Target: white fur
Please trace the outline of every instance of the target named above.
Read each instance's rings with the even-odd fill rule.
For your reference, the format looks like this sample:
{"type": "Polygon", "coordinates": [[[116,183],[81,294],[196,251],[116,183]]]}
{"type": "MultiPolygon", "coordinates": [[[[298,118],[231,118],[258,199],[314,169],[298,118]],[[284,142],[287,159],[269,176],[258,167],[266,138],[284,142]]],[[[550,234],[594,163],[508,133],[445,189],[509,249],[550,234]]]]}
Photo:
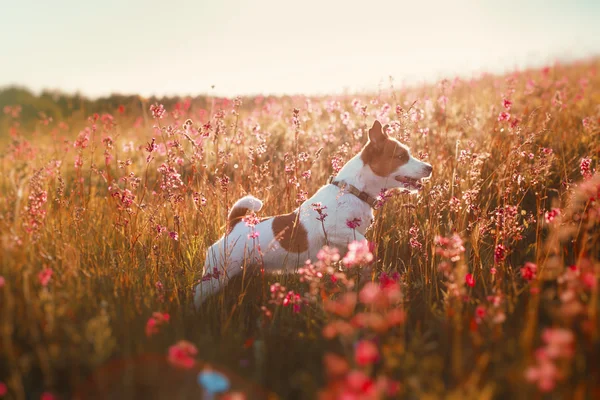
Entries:
{"type": "Polygon", "coordinates": [[[238,200],[232,207],[231,211],[237,208],[246,208],[251,211],[257,212],[261,210],[263,205],[262,201],[251,195],[246,195],[238,200]]]}
{"type": "MultiPolygon", "coordinates": [[[[373,221],[373,211],[369,205],[350,193],[344,192],[335,185],[328,184],[323,186],[297,209],[299,220],[307,231],[308,241],[308,250],[300,254],[290,253],[280,247],[279,243],[274,239],[272,228],[273,218],[263,221],[254,228],[259,234],[258,238],[251,238],[252,229],[242,222],[236,224],[230,234],[222,237],[208,249],[204,270],[204,274],[211,273],[215,267],[220,273],[219,278],[204,281],[196,286],[194,301],[197,310],[207,298],[224,287],[230,278],[240,273],[246,265],[260,265],[268,272],[289,272],[301,265],[308,259],[314,260],[318,251],[326,244],[338,248],[342,256],[347,250],[347,244],[355,240],[363,240],[366,231],[373,221]],[[326,207],[324,212],[328,214],[324,221],[324,227],[317,218],[318,214],[310,204],[319,203],[326,207]],[[361,225],[355,230],[348,227],[346,221],[360,218],[361,225]]],[[[406,185],[393,178],[400,176],[416,179],[425,178],[431,174],[431,166],[412,157],[388,177],[382,177],[375,175],[369,166],[365,165],[358,154],[354,157],[339,171],[336,180],[346,182],[375,197],[384,189],[402,188],[406,185]]],[[[245,207],[254,211],[260,210],[263,202],[251,196],[246,196],[235,203],[234,207],[245,207]]]]}

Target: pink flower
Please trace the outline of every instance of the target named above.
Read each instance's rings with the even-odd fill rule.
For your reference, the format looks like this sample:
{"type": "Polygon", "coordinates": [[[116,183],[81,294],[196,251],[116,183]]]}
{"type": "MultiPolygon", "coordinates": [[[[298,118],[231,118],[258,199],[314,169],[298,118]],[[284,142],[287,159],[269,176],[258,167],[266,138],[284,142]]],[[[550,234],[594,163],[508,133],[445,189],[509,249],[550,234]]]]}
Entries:
{"type": "Polygon", "coordinates": [[[500,263],[505,260],[506,254],[506,250],[503,244],[498,244],[496,247],[494,254],[494,260],[496,264],[500,263]]]}
{"type": "Polygon", "coordinates": [[[178,233],[174,231],[171,231],[169,234],[170,238],[176,241],[178,240],[178,233]]]}
{"type": "Polygon", "coordinates": [[[317,259],[321,262],[326,265],[330,265],[340,260],[339,250],[336,248],[332,248],[325,246],[319,250],[317,254],[317,259]]]}
{"type": "Polygon", "coordinates": [[[368,340],[361,340],[357,345],[355,349],[355,362],[360,366],[364,366],[372,364],[379,359],[379,351],[376,345],[372,342],[368,340]]]}
{"type": "Polygon", "coordinates": [[[353,370],[347,375],[346,382],[348,386],[353,392],[358,393],[367,393],[371,391],[374,387],[374,383],[365,373],[361,371],[353,370]]]}
{"type": "Polygon", "coordinates": [[[552,210],[545,212],[545,219],[546,223],[552,223],[559,215],[560,217],[560,209],[556,208],[553,208],[552,210]]]}
{"type": "Polygon", "coordinates": [[[323,358],[326,374],[332,377],[337,377],[345,375],[348,371],[349,367],[348,363],[345,358],[333,353],[326,353],[323,358]]]}
{"type": "Polygon", "coordinates": [[[470,287],[474,287],[475,285],[475,279],[473,275],[474,274],[468,273],[465,277],[465,283],[470,287]]]}
{"type": "Polygon", "coordinates": [[[169,322],[171,316],[167,313],[154,312],[152,316],[148,320],[146,324],[146,336],[151,336],[159,332],[159,326],[163,325],[169,322]]]}
{"type": "Polygon", "coordinates": [[[346,220],[346,225],[351,229],[355,229],[361,226],[361,218],[355,218],[351,220],[350,219],[346,220]]]}
{"type": "Polygon", "coordinates": [[[350,267],[368,264],[373,260],[373,255],[370,250],[369,243],[366,239],[361,241],[354,241],[348,244],[348,251],[346,255],[343,259],[343,263],[348,267],[350,267]]]}
{"type": "Polygon", "coordinates": [[[161,104],[155,104],[151,105],[150,110],[154,119],[161,119],[165,117],[166,111],[163,105],[161,104]]]}
{"type": "Polygon", "coordinates": [[[528,262],[520,269],[521,275],[525,280],[530,281],[534,279],[536,275],[537,269],[537,265],[533,263],[529,262],[528,262]]]}
{"type": "MultiPolygon", "coordinates": [[[[592,290],[593,292],[597,287],[597,283],[598,285],[597,279],[594,273],[590,272],[586,272],[581,276],[581,280],[583,284],[588,290],[592,290]]],[[[1,283],[0,286],[1,288],[1,283]]]]}
{"type": "Polygon", "coordinates": [[[316,219],[322,222],[323,222],[328,215],[328,214],[323,211],[328,208],[319,202],[316,203],[312,203],[311,205],[313,209],[313,210],[317,212],[319,216],[316,219]]]}
{"type": "Polygon", "coordinates": [[[368,305],[372,304],[381,296],[381,291],[380,286],[373,282],[369,282],[364,285],[359,294],[359,298],[362,303],[368,305]]]}
{"type": "Polygon", "coordinates": [[[580,171],[582,176],[586,179],[591,178],[592,174],[591,165],[591,159],[589,158],[582,158],[580,161],[580,171]]]}
{"type": "Polygon", "coordinates": [[[48,284],[52,276],[53,272],[51,268],[46,268],[38,274],[38,278],[42,286],[46,287],[48,284]]]}
{"type": "Polygon", "coordinates": [[[433,239],[436,245],[436,254],[438,254],[445,258],[449,258],[451,261],[455,262],[459,260],[461,256],[465,251],[462,238],[458,234],[454,233],[451,237],[446,238],[446,237],[437,236],[433,239]]]}
{"type": "Polygon", "coordinates": [[[510,111],[512,104],[511,100],[505,99],[503,101],[503,107],[508,111],[510,111]]]}
{"type": "Polygon", "coordinates": [[[346,318],[350,317],[353,313],[355,309],[357,301],[357,296],[355,292],[349,292],[342,295],[338,301],[329,301],[325,303],[325,307],[326,311],[333,313],[346,318]]]}
{"type": "Polygon", "coordinates": [[[341,320],[337,320],[328,324],[323,328],[322,333],[323,337],[327,339],[331,339],[339,335],[344,336],[348,336],[354,334],[354,329],[352,325],[345,321],[341,320]]]}
{"type": "Polygon", "coordinates": [[[476,319],[479,324],[487,314],[487,311],[485,307],[481,305],[480,305],[476,307],[475,313],[476,319]]]}
{"type": "Polygon", "coordinates": [[[168,361],[173,365],[180,368],[188,369],[192,368],[195,364],[195,360],[194,358],[197,354],[197,348],[191,343],[185,340],[181,340],[174,345],[170,346],[168,352],[168,361]]]}
{"type": "Polygon", "coordinates": [[[498,117],[498,122],[509,121],[510,119],[510,114],[506,112],[501,112],[498,117]]]}

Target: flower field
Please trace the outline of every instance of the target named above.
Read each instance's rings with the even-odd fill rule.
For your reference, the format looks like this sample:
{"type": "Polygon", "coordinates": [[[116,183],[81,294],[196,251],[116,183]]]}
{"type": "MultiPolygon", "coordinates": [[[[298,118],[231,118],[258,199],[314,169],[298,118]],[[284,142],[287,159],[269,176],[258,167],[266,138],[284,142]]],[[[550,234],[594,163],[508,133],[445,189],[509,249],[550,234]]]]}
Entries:
{"type": "MultiPolygon", "coordinates": [[[[42,112],[26,119],[27,106],[17,103],[4,105],[0,119],[0,397],[23,399],[114,398],[211,398],[248,399],[406,399],[600,398],[600,347],[598,279],[600,272],[600,60],[594,59],[495,76],[445,80],[431,85],[404,87],[390,81],[375,93],[318,97],[280,97],[148,99],[130,98],[121,104],[87,109],[74,105],[59,117],[42,112]],[[390,125],[391,135],[410,147],[414,156],[433,165],[433,174],[420,193],[381,192],[374,222],[366,235],[368,242],[354,242],[346,255],[327,247],[294,274],[270,275],[251,265],[195,312],[192,288],[201,280],[218,279],[222,271],[202,271],[207,248],[224,234],[229,207],[242,196],[252,193],[266,205],[251,219],[290,212],[308,198],[365,145],[368,129],[376,119],[390,125]]],[[[369,221],[352,220],[345,222],[353,228],[369,221]]],[[[320,209],[318,218],[327,218],[327,210],[320,209]]]]}

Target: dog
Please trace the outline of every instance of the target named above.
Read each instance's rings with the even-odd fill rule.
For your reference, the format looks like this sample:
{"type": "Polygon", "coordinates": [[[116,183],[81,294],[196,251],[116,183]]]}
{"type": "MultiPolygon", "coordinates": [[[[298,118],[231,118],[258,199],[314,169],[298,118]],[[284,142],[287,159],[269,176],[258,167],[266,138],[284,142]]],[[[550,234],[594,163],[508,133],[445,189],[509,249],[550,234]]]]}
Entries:
{"type": "Polygon", "coordinates": [[[373,221],[378,196],[383,190],[398,188],[414,193],[422,189],[422,180],[431,177],[432,166],[413,157],[407,147],[387,134],[387,124],[384,128],[376,119],[368,133],[368,140],[360,152],[346,163],[336,176],[332,178],[312,196],[291,213],[272,217],[250,223],[242,221],[248,213],[261,211],[262,201],[250,195],[238,200],[229,211],[226,234],[208,249],[203,273],[205,277],[195,288],[194,303],[197,311],[207,298],[221,290],[233,276],[239,274],[246,265],[260,265],[268,272],[289,272],[304,264],[306,260],[315,260],[318,251],[326,244],[339,250],[342,256],[346,253],[348,243],[364,240],[366,231],[373,221]],[[353,225],[347,221],[355,221],[353,225]]]}

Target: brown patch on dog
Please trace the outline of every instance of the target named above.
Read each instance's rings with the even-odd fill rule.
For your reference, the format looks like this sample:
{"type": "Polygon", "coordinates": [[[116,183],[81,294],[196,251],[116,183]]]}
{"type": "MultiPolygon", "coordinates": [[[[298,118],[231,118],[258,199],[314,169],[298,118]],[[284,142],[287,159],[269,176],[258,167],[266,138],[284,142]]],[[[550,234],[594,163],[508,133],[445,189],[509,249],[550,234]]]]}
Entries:
{"type": "Polygon", "coordinates": [[[242,219],[247,213],[250,209],[243,207],[234,207],[230,212],[228,217],[227,228],[227,234],[230,234],[235,227],[242,219]]]}
{"type": "Polygon", "coordinates": [[[389,137],[386,132],[388,125],[382,127],[379,121],[375,121],[372,128],[369,131],[369,139],[361,153],[361,159],[365,165],[368,165],[376,175],[383,177],[387,177],[395,170],[409,161],[409,154],[405,147],[396,140],[389,137]]]}
{"type": "Polygon", "coordinates": [[[306,230],[299,220],[296,212],[291,213],[274,217],[272,225],[272,230],[275,238],[285,250],[291,253],[301,253],[308,250],[308,239],[306,230]]]}

